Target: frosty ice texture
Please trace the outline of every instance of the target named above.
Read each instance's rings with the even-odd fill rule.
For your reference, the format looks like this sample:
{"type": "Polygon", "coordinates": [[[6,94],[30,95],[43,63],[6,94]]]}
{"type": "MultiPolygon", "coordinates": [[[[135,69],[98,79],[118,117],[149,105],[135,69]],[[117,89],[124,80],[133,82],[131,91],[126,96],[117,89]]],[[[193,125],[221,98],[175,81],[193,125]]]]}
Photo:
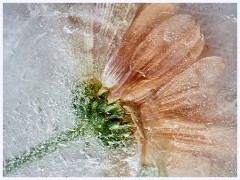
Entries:
{"type": "MultiPolygon", "coordinates": [[[[105,28],[100,26],[99,37],[103,37],[98,43],[104,43],[103,47],[108,50],[105,54],[101,54],[102,50],[95,49],[95,55],[91,56],[91,41],[85,40],[92,36],[90,18],[96,18],[91,16],[91,4],[78,5],[58,4],[54,5],[40,4],[4,4],[3,11],[3,21],[4,25],[3,34],[3,76],[4,80],[3,85],[3,140],[4,159],[11,157],[28,148],[44,141],[62,131],[74,125],[75,118],[69,106],[71,100],[70,95],[74,77],[78,76],[81,78],[89,75],[88,70],[91,66],[100,75],[107,59],[121,38],[121,33],[116,33],[119,27],[123,33],[131,20],[131,15],[123,15],[114,20],[110,19],[112,13],[117,13],[110,5],[99,5],[99,9],[106,13],[101,13],[99,17],[102,24],[106,24],[105,28]],[[74,26],[74,16],[79,16],[84,18],[82,28],[74,26]],[[115,34],[120,34],[117,39],[113,40],[115,34]],[[112,34],[108,30],[113,29],[112,34]]],[[[63,147],[39,161],[34,162],[8,175],[11,176],[137,176],[139,169],[137,147],[133,146],[116,152],[105,149],[95,139],[87,138],[63,147]]],[[[226,68],[224,77],[221,81],[229,95],[229,107],[225,107],[231,112],[235,110],[236,102],[236,49],[237,45],[236,32],[236,4],[182,4],[183,12],[191,14],[199,18],[200,25],[210,50],[210,55],[218,55],[228,60],[225,64],[226,68]]],[[[128,5],[128,8],[134,11],[134,6],[128,5]]],[[[234,168],[231,175],[236,175],[234,168]]]]}

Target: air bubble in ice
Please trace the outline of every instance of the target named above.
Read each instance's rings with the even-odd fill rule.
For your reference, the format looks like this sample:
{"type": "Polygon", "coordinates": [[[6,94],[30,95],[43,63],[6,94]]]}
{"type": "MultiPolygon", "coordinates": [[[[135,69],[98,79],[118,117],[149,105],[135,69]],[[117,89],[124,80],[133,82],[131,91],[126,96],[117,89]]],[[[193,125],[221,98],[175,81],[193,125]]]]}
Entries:
{"type": "Polygon", "coordinates": [[[58,130],[58,126],[55,122],[53,125],[53,131],[54,131],[58,130]]]}
{"type": "Polygon", "coordinates": [[[174,127],[175,128],[179,128],[179,125],[178,124],[174,124],[173,128],[174,127]]]}
{"type": "Polygon", "coordinates": [[[24,81],[30,81],[27,77],[27,71],[25,71],[22,76],[21,79],[24,81]]]}
{"type": "Polygon", "coordinates": [[[49,94],[49,92],[48,92],[44,90],[43,89],[43,94],[49,94]]]}
{"type": "Polygon", "coordinates": [[[34,110],[34,112],[38,114],[42,112],[42,108],[40,107],[35,107],[34,110]]]}
{"type": "Polygon", "coordinates": [[[27,113],[27,117],[29,121],[30,120],[31,122],[32,118],[32,115],[27,113]]]}
{"type": "Polygon", "coordinates": [[[75,32],[76,30],[73,26],[67,25],[66,24],[63,28],[64,32],[69,33],[70,34],[75,32]]]}
{"type": "Polygon", "coordinates": [[[32,104],[35,105],[39,105],[40,101],[37,97],[36,99],[33,100],[32,104]]]}
{"type": "Polygon", "coordinates": [[[49,98],[49,100],[47,104],[49,106],[55,106],[55,101],[51,98],[49,98]]]}
{"type": "Polygon", "coordinates": [[[17,107],[13,109],[14,114],[15,113],[18,113],[18,108],[17,107]]]}
{"type": "Polygon", "coordinates": [[[37,128],[41,130],[42,128],[40,127],[42,127],[44,123],[42,118],[37,118],[36,122],[36,126],[39,127],[37,128]]]}
{"type": "Polygon", "coordinates": [[[49,116],[49,112],[44,110],[42,110],[44,115],[45,116],[49,116]]]}
{"type": "Polygon", "coordinates": [[[150,133],[153,129],[149,127],[148,128],[147,126],[147,129],[150,133]]]}

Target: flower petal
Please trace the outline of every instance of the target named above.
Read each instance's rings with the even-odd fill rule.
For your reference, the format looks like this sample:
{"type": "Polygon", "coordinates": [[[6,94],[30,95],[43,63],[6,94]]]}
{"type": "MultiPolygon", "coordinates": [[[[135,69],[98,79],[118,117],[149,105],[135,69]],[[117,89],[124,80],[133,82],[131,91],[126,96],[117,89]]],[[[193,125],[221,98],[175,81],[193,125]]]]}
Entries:
{"type": "Polygon", "coordinates": [[[153,29],[166,19],[170,17],[178,11],[179,7],[175,4],[166,4],[162,3],[160,4],[153,4],[141,6],[132,24],[124,36],[118,50],[114,53],[108,62],[106,66],[104,71],[103,78],[104,85],[110,88],[118,84],[123,81],[124,77],[129,70],[130,61],[135,49],[145,38],[153,29]]]}
{"type": "Polygon", "coordinates": [[[142,136],[136,134],[141,151],[142,163],[151,166],[156,166],[164,171],[165,175],[176,176],[234,176],[236,173],[236,129],[235,118],[232,120],[221,114],[215,112],[223,110],[216,106],[212,106],[214,101],[218,102],[215,94],[216,90],[212,85],[220,74],[224,67],[222,60],[218,57],[209,57],[200,60],[169,82],[143,104],[140,106],[140,116],[138,126],[139,131],[142,136]]]}
{"type": "Polygon", "coordinates": [[[94,61],[93,62],[94,73],[97,78],[101,78],[105,65],[107,61],[110,57],[116,47],[123,37],[125,33],[129,27],[136,13],[138,5],[136,4],[126,4],[120,3],[104,4],[100,3],[95,5],[94,12],[94,18],[92,18],[93,44],[92,53],[94,61]]]}
{"type": "Polygon", "coordinates": [[[113,96],[126,100],[138,102],[138,101],[143,99],[150,95],[154,91],[163,85],[175,76],[184,70],[189,66],[195,62],[201,53],[205,44],[204,40],[200,33],[200,28],[193,17],[189,15],[176,15],[166,20],[152,31],[146,38],[136,49],[131,60],[130,69],[125,76],[126,80],[114,87],[112,92],[113,96]]]}
{"type": "Polygon", "coordinates": [[[159,114],[154,116],[149,114],[148,111],[153,109],[145,107],[141,113],[150,115],[143,121],[144,127],[145,137],[138,142],[141,149],[141,163],[150,166],[154,166],[158,167],[160,171],[165,170],[164,174],[170,176],[234,176],[236,172],[234,172],[236,168],[236,129],[220,126],[208,126],[205,124],[194,123],[187,121],[181,117],[175,116],[164,115],[159,116],[159,114]]]}
{"type": "Polygon", "coordinates": [[[164,113],[171,113],[180,114],[186,118],[190,118],[193,116],[199,117],[194,121],[199,121],[214,124],[225,124],[234,125],[235,121],[235,117],[231,116],[231,113],[225,113],[226,109],[225,108],[226,104],[228,104],[225,99],[225,95],[220,91],[220,89],[215,82],[222,71],[224,67],[224,65],[221,58],[217,57],[208,57],[198,61],[181,74],[177,76],[160,89],[158,91],[152,98],[155,99],[156,105],[159,106],[158,111],[164,113]]]}

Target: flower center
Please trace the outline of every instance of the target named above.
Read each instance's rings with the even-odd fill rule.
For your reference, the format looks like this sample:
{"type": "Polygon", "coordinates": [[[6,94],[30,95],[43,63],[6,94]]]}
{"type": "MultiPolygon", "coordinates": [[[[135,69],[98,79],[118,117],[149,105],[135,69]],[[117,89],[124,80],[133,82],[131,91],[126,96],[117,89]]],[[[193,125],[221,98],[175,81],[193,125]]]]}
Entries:
{"type": "Polygon", "coordinates": [[[77,125],[81,127],[81,131],[83,135],[89,134],[94,135],[102,141],[104,145],[112,147],[119,147],[126,146],[132,143],[135,139],[133,134],[135,130],[135,127],[130,114],[124,107],[124,102],[120,100],[116,100],[112,102],[109,102],[110,93],[110,89],[102,86],[101,82],[95,79],[91,79],[80,83],[77,83],[72,91],[73,97],[72,106],[74,109],[75,114],[77,118],[77,125]]]}

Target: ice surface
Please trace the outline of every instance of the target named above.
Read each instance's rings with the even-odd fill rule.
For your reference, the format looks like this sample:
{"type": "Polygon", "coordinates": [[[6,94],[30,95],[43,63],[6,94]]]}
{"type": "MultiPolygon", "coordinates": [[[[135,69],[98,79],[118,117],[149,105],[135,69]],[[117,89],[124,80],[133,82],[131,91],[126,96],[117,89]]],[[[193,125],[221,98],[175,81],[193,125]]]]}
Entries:
{"type": "MultiPolygon", "coordinates": [[[[11,157],[63,131],[73,126],[75,122],[75,118],[70,107],[71,98],[70,93],[74,78],[78,74],[85,77],[88,73],[84,69],[90,69],[83,66],[92,66],[90,54],[91,45],[87,38],[86,34],[82,35],[82,30],[89,26],[89,18],[85,13],[86,23],[78,29],[71,27],[68,22],[67,18],[77,12],[84,14],[84,10],[88,12],[91,5],[72,5],[71,7],[66,4],[51,5],[19,4],[4,4],[4,96],[4,122],[3,126],[4,140],[4,159],[11,157]],[[73,49],[77,42],[79,50],[74,51],[73,49]],[[90,58],[85,60],[83,56],[90,58]]],[[[9,176],[135,176],[138,170],[137,149],[135,145],[128,149],[113,152],[99,144],[95,139],[90,139],[89,145],[82,140],[71,143],[38,161],[32,163],[12,172],[9,176]]]]}
{"type": "MultiPolygon", "coordinates": [[[[98,5],[99,11],[98,16],[94,16],[92,4],[3,4],[3,22],[4,26],[3,33],[3,76],[4,80],[3,85],[3,155],[4,159],[14,156],[28,148],[42,142],[64,130],[73,126],[75,122],[75,118],[70,107],[71,98],[70,93],[75,78],[85,78],[95,72],[99,79],[106,62],[128,26],[136,9],[136,5],[98,5]],[[101,43],[103,49],[93,49],[93,41],[101,43]],[[92,19],[100,23],[93,24],[92,19]],[[110,18],[114,13],[116,18],[110,18]],[[93,25],[95,30],[97,32],[92,31],[93,25]]],[[[73,142],[48,155],[42,159],[24,166],[7,176],[137,176],[139,172],[139,157],[136,144],[128,148],[114,151],[107,149],[93,138],[73,142]]],[[[199,19],[200,24],[210,50],[209,54],[222,56],[225,60],[226,70],[222,80],[231,102],[228,108],[235,107],[236,101],[236,75],[237,21],[236,4],[182,4],[183,12],[192,14],[199,19]]]]}

